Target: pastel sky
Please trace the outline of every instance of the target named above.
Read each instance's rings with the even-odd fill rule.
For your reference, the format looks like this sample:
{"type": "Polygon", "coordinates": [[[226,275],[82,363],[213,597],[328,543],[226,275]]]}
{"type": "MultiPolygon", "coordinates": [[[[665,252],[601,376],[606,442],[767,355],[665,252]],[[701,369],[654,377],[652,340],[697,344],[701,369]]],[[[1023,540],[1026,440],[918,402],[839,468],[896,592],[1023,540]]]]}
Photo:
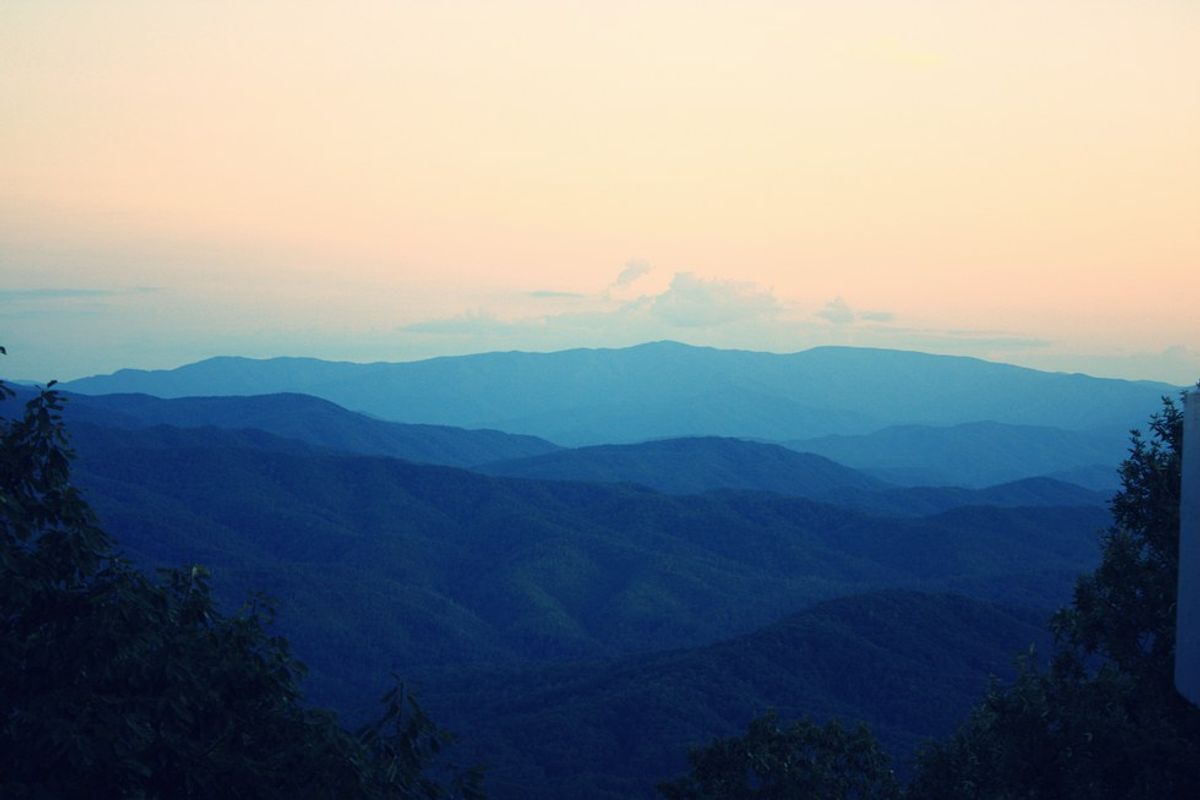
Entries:
{"type": "Polygon", "coordinates": [[[218,354],[396,360],[486,350],[626,345],[656,339],[787,352],[824,344],[879,346],[971,355],[1049,369],[1190,383],[1200,377],[1200,5],[1192,0],[837,0],[465,2],[246,0],[227,2],[7,0],[0,5],[0,343],[9,348],[0,373],[22,379],[68,378],[125,367],[167,367],[218,354]]]}

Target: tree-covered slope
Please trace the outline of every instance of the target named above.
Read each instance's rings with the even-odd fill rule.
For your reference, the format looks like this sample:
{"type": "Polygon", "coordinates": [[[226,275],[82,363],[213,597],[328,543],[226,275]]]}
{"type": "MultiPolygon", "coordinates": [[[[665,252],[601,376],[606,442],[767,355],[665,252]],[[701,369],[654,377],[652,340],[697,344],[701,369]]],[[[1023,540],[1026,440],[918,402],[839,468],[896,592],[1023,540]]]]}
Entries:
{"type": "Polygon", "coordinates": [[[1046,644],[1045,614],[968,599],[957,595],[889,591],[836,599],[807,609],[747,635],[703,647],[592,664],[572,665],[515,673],[476,670],[422,680],[423,694],[432,711],[464,732],[469,755],[488,761],[490,794],[500,800],[570,797],[592,800],[652,797],[654,784],[682,770],[687,747],[741,730],[750,719],[774,707],[785,719],[804,716],[868,722],[895,758],[905,762],[922,738],[948,734],[985,689],[990,675],[1012,675],[1015,653],[1046,644]]]}
{"type": "Polygon", "coordinates": [[[843,487],[862,490],[883,489],[887,484],[820,456],[795,452],[781,446],[721,437],[696,437],[653,441],[629,445],[602,445],[555,451],[551,453],[481,465],[477,469],[488,474],[540,479],[635,483],[673,494],[692,494],[719,488],[767,491],[798,496],[810,496],[843,487]]]}
{"type": "MultiPolygon", "coordinates": [[[[359,454],[388,456],[426,463],[467,466],[503,459],[521,458],[554,451],[558,446],[541,439],[486,429],[470,430],[445,426],[390,422],[350,411],[326,400],[302,394],[282,394],[239,396],[205,396],[164,399],[143,394],[69,395],[63,414],[69,426],[81,422],[117,427],[136,428],[163,425],[188,428],[209,426],[233,430],[254,429],[324,448],[359,454]]],[[[18,390],[19,395],[29,394],[29,390],[18,390]]]]}
{"type": "Polygon", "coordinates": [[[477,466],[473,469],[488,474],[527,478],[637,484],[672,494],[692,494],[716,489],[755,490],[808,498],[885,516],[923,516],[965,506],[1105,506],[1110,494],[1046,477],[1029,478],[979,489],[950,486],[903,487],[889,484],[815,454],[795,452],[777,445],[714,436],[654,441],[630,445],[604,445],[558,450],[547,454],[477,466]]]}
{"type": "MultiPolygon", "coordinates": [[[[154,580],[117,555],[113,543],[73,484],[58,392],[46,391],[0,421],[0,794],[9,800],[117,797],[204,799],[209,798],[405,798],[479,800],[477,772],[462,772],[439,758],[446,738],[400,686],[387,694],[382,715],[355,734],[340,727],[335,714],[303,704],[298,682],[303,672],[285,639],[267,632],[272,613],[256,598],[230,615],[217,608],[203,567],[163,570],[154,580]]],[[[0,381],[0,403],[12,394],[0,381]]]]}
{"type": "Polygon", "coordinates": [[[975,489],[952,486],[916,486],[866,490],[852,487],[839,487],[810,495],[812,499],[853,508],[860,511],[888,516],[923,516],[968,506],[1033,507],[1076,506],[1106,507],[1112,493],[1090,489],[1071,483],[1046,477],[1036,477],[975,489]]]}
{"type": "Polygon", "coordinates": [[[1072,576],[1090,564],[1104,512],[1090,508],[965,508],[915,520],[874,517],[829,505],[763,493],[722,492],[680,498],[627,486],[507,479],[389,459],[246,448],[229,437],[241,435],[212,429],[176,430],[171,448],[155,444],[163,431],[114,430],[77,425],[79,483],[121,545],[143,565],[201,563],[211,567],[219,594],[239,598],[248,589],[263,589],[283,600],[282,625],[314,672],[313,689],[347,707],[373,696],[390,671],[468,662],[519,663],[607,656],[708,642],[762,625],[818,600],[889,586],[947,588],[1040,606],[1064,601],[1072,576]]]}

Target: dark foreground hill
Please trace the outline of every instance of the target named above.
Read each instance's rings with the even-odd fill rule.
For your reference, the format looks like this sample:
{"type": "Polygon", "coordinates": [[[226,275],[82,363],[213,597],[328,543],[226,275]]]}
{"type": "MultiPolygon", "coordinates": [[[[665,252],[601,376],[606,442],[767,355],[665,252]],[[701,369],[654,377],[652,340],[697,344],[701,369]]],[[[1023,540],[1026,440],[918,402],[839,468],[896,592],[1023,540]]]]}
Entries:
{"type": "Polygon", "coordinates": [[[684,771],[688,746],[741,732],[749,720],[773,707],[784,717],[867,721],[902,769],[921,739],[948,734],[984,692],[990,676],[1010,676],[1017,653],[1047,644],[1044,613],[999,606],[954,595],[886,591],[825,602],[744,636],[700,648],[626,658],[598,664],[574,664],[515,673],[475,670],[421,681],[426,703],[439,719],[452,720],[463,733],[460,757],[489,762],[488,789],[496,800],[535,800],[568,797],[590,800],[654,797],[653,785],[684,771]]]}
{"type": "Polygon", "coordinates": [[[221,357],[162,372],[130,370],[69,382],[65,388],[87,394],[140,392],[165,397],[303,392],[386,419],[533,434],[566,445],[632,442],[655,438],[716,435],[780,441],[834,434],[861,434],[901,424],[944,426],[979,420],[1079,430],[1125,430],[1129,420],[1137,420],[1177,387],[1033,370],[967,358],[888,350],[824,347],[786,355],[692,347],[668,341],[621,349],[571,350],[552,353],[493,353],[402,363],[359,364],[290,358],[261,360],[221,357]]]}
{"type": "Polygon", "coordinates": [[[257,588],[282,600],[284,629],[313,670],[313,692],[345,709],[366,708],[391,672],[466,663],[512,664],[608,657],[669,647],[694,646],[756,628],[820,600],[887,587],[944,589],[1043,608],[1065,601],[1075,574],[1094,563],[1096,533],[1108,516],[1098,508],[962,508],[927,517],[903,519],[868,516],[840,507],[762,493],[721,492],[680,498],[633,487],[507,479],[389,459],[284,451],[245,446],[240,433],[208,429],[115,430],[79,425],[77,481],[122,546],[143,565],[201,563],[211,567],[218,592],[230,602],[257,588]]]}

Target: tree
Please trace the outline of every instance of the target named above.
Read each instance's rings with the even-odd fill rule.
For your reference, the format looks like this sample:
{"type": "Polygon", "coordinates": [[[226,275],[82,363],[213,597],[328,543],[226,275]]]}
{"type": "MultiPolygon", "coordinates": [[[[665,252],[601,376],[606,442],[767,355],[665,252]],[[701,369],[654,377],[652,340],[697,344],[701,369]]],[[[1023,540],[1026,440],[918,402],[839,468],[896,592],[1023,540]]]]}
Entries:
{"type": "Polygon", "coordinates": [[[1200,786],[1200,712],[1173,691],[1174,609],[1176,595],[1182,451],[1182,411],[1171,398],[1164,398],[1162,410],[1150,418],[1148,439],[1134,430],[1129,455],[1120,468],[1122,488],[1112,501],[1113,525],[1103,537],[1101,566],[1078,580],[1071,605],[1059,611],[1051,621],[1057,647],[1046,670],[1039,670],[1033,658],[1026,658],[1012,687],[994,686],[956,735],[923,751],[909,795],[919,798],[1191,798],[1200,786]]]}
{"type": "MultiPolygon", "coordinates": [[[[274,608],[256,597],[236,614],[226,615],[217,610],[203,568],[162,571],[159,581],[150,579],[123,559],[70,479],[71,454],[61,417],[62,399],[51,384],[27,404],[21,417],[0,421],[0,796],[7,798],[141,797],[146,798],[481,798],[479,773],[439,766],[438,756],[448,739],[400,686],[387,696],[381,720],[353,734],[341,728],[332,713],[304,707],[298,683],[304,671],[283,638],[267,634],[274,608]]],[[[0,401],[13,394],[0,382],[0,401]]]]}
{"type": "Polygon", "coordinates": [[[1161,412],[1150,417],[1149,441],[1137,430],[1132,431],[1129,456],[1119,468],[1123,487],[1111,503],[1114,524],[1103,538],[1101,564],[1093,574],[1083,576],[1076,584],[1073,603],[1055,616],[1052,625],[1060,640],[1074,649],[1100,656],[1122,671],[1148,681],[1148,687],[1163,689],[1170,685],[1174,656],[1181,487],[1183,409],[1166,397],[1161,412]]]}
{"type": "Polygon", "coordinates": [[[781,800],[785,798],[812,798],[816,800],[884,800],[898,797],[898,785],[888,765],[888,759],[864,724],[849,730],[833,720],[822,727],[806,719],[781,728],[777,716],[772,712],[751,722],[744,736],[716,740],[689,753],[690,774],[657,787],[666,800],[781,800]]]}

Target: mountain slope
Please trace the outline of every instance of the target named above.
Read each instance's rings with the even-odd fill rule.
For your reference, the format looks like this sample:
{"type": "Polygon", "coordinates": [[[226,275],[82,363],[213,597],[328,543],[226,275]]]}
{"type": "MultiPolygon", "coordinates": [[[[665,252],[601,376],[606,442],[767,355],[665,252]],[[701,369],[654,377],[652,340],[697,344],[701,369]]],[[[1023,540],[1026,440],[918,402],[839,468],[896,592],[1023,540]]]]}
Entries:
{"type": "Polygon", "coordinates": [[[254,588],[281,599],[283,628],[313,669],[313,690],[325,701],[349,710],[367,708],[391,672],[474,662],[499,664],[612,656],[660,648],[692,646],[751,629],[819,600],[886,587],[912,586],[1046,607],[1065,601],[1076,573],[1093,565],[1096,533],[1108,516],[1097,508],[965,508],[916,519],[873,518],[840,507],[764,493],[720,492],[678,498],[632,487],[510,479],[381,458],[255,449],[239,441],[246,433],[208,429],[113,430],[79,424],[77,481],[121,546],[144,566],[202,563],[212,568],[219,595],[232,603],[254,588]]]}
{"type": "Polygon", "coordinates": [[[838,487],[808,496],[815,500],[850,507],[862,512],[890,516],[924,516],[969,506],[1034,507],[1073,506],[1090,506],[1107,508],[1112,492],[1097,491],[1075,484],[1046,477],[1035,477],[977,489],[947,486],[894,487],[881,490],[865,490],[852,487],[838,487]]]}
{"type": "Polygon", "coordinates": [[[795,452],[777,445],[725,438],[707,437],[654,441],[631,445],[603,445],[562,450],[527,458],[484,464],[473,468],[487,474],[527,478],[637,484],[671,494],[690,494],[721,489],[764,491],[813,499],[879,515],[907,517],[928,515],[966,506],[1034,507],[1039,506],[1107,506],[1109,494],[1041,476],[978,489],[949,486],[903,487],[889,484],[815,454],[795,452]]]}
{"type": "Polygon", "coordinates": [[[979,420],[1080,430],[1095,428],[1122,430],[1157,406],[1160,397],[1176,389],[1165,385],[1044,372],[967,358],[898,351],[836,347],[824,347],[786,355],[705,348],[662,342],[622,349],[570,350],[551,353],[491,353],[403,363],[350,364],[301,359],[256,360],[222,357],[166,371],[126,371],[69,382],[65,387],[83,393],[141,392],[162,396],[303,392],[390,420],[488,428],[537,435],[565,445],[631,442],[654,438],[711,435],[784,441],[833,434],[860,434],[897,424],[950,425],[979,420]]]}
{"type": "Polygon", "coordinates": [[[912,485],[950,485],[981,487],[1057,473],[1076,475],[1086,481],[1089,468],[1101,467],[1088,484],[1090,489],[1114,489],[1117,477],[1116,468],[1127,452],[1128,438],[1127,430],[1081,431],[1041,426],[1003,424],[998,422],[971,422],[947,427],[920,425],[893,426],[864,435],[823,437],[783,443],[796,451],[815,453],[894,482],[912,485]]]}
{"type": "Polygon", "coordinates": [[[813,607],[744,636],[700,648],[510,674],[480,671],[434,676],[422,683],[421,690],[431,713],[464,732],[463,759],[484,758],[490,765],[488,780],[490,795],[500,800],[571,797],[583,800],[653,797],[655,783],[685,771],[687,747],[742,731],[747,721],[773,707],[786,719],[807,715],[817,720],[867,721],[902,767],[922,738],[949,734],[985,690],[990,675],[1011,675],[1016,653],[1048,643],[1044,613],[999,606],[958,596],[889,591],[836,599],[813,607]]]}
{"type": "MultiPolygon", "coordinates": [[[[190,428],[208,426],[227,429],[254,429],[319,447],[358,454],[389,456],[418,462],[466,467],[485,462],[531,456],[554,451],[558,446],[536,437],[508,434],[493,430],[467,430],[453,427],[389,422],[347,410],[331,402],[307,395],[286,393],[273,395],[159,398],[144,394],[88,395],[68,395],[63,417],[69,425],[81,422],[124,428],[137,428],[161,425],[190,428]]],[[[20,390],[18,400],[29,392],[20,390]]]]}
{"type": "Polygon", "coordinates": [[[889,485],[820,456],[794,452],[780,446],[727,438],[698,437],[653,441],[630,445],[603,445],[564,450],[523,458],[480,465],[477,469],[488,474],[541,479],[636,483],[661,491],[677,494],[690,494],[718,488],[769,491],[790,495],[807,496],[844,487],[863,490],[882,489],[889,485]]]}

